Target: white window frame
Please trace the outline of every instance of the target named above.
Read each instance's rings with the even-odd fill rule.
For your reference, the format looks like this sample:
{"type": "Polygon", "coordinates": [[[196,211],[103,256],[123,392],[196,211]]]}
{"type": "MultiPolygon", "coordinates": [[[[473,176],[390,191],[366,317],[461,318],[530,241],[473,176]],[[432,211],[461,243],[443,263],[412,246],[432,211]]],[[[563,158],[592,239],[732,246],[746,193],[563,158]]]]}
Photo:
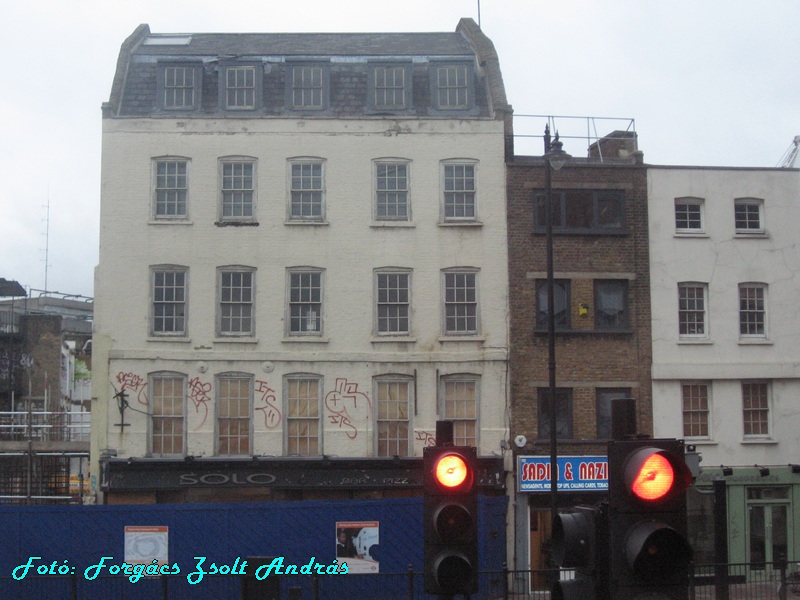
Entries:
{"type": "Polygon", "coordinates": [[[314,267],[295,267],[287,269],[286,282],[286,336],[291,338],[302,337],[322,337],[324,329],[324,302],[325,270],[314,267]],[[293,285],[294,276],[318,276],[318,286],[310,282],[306,286],[302,281],[300,287],[293,285]],[[309,309],[305,315],[293,316],[295,307],[309,309]],[[299,329],[294,329],[294,322],[307,322],[299,329]],[[309,327],[310,319],[316,324],[314,328],[309,327]],[[314,295],[314,290],[318,290],[318,294],[314,295]]]}
{"type": "Polygon", "coordinates": [[[190,160],[185,157],[165,156],[153,158],[152,164],[153,170],[153,182],[152,219],[158,221],[184,221],[188,219],[189,185],[190,160]],[[171,213],[165,210],[162,215],[159,211],[161,207],[174,207],[175,211],[171,213]],[[162,169],[167,171],[162,173],[162,169]]]}
{"type": "Polygon", "coordinates": [[[772,430],[772,418],[773,413],[772,406],[772,387],[771,382],[764,380],[741,381],[742,411],[742,426],[743,438],[746,440],[770,439],[772,430]],[[766,407],[747,408],[745,398],[746,390],[746,386],[764,386],[766,393],[766,407]],[[767,432],[751,433],[746,433],[747,416],[748,412],[753,413],[760,412],[766,410],[766,418],[765,425],[767,432]]]}
{"type": "MultiPolygon", "coordinates": [[[[709,297],[708,284],[700,282],[678,282],[678,334],[680,339],[685,340],[701,340],[709,338],[709,297]],[[702,312],[703,324],[703,332],[681,332],[682,318],[682,314],[695,313],[702,312]],[[688,308],[682,310],[681,306],[684,301],[682,291],[690,288],[702,290],[702,311],[688,308]]],[[[687,302],[691,300],[697,300],[696,296],[693,298],[685,298],[687,302]]]]}
{"type": "Polygon", "coordinates": [[[767,284],[760,282],[743,282],[738,285],[738,299],[739,309],[738,313],[739,331],[740,338],[745,339],[766,339],[768,336],[768,288],[767,284]],[[757,321],[752,321],[747,317],[750,315],[760,315],[762,331],[758,332],[743,331],[743,326],[749,328],[752,324],[758,325],[757,321]],[[761,296],[760,298],[749,297],[743,298],[743,292],[755,292],[761,296]],[[757,306],[752,306],[754,301],[757,306]],[[746,302],[746,306],[742,305],[746,302]]]}
{"type": "Polygon", "coordinates": [[[373,160],[374,186],[373,220],[380,222],[411,222],[411,162],[406,159],[395,159],[387,158],[373,160]],[[405,214],[400,214],[399,210],[393,215],[381,213],[381,206],[400,208],[401,204],[405,210],[405,214]],[[381,173],[382,169],[396,169],[396,174],[381,173]],[[401,168],[406,172],[403,176],[397,173],[401,168]],[[389,202],[389,198],[394,198],[394,202],[389,202]],[[398,200],[402,197],[402,202],[398,200]]]}
{"type": "Polygon", "coordinates": [[[368,110],[377,112],[382,111],[399,112],[406,111],[411,107],[412,73],[411,65],[407,63],[386,63],[370,65],[368,85],[368,110]]]}
{"type": "Polygon", "coordinates": [[[431,92],[431,98],[432,106],[435,111],[450,112],[468,112],[475,108],[474,70],[472,64],[465,62],[433,63],[430,68],[431,92]]]}
{"type": "Polygon", "coordinates": [[[375,335],[379,337],[409,336],[411,332],[411,323],[412,301],[411,293],[412,287],[412,273],[410,269],[386,267],[374,270],[374,327],[375,335]],[[381,285],[383,278],[405,277],[406,284],[405,288],[398,287],[390,288],[381,285]],[[388,320],[401,322],[404,318],[407,325],[405,329],[392,330],[388,329],[382,329],[382,322],[388,320]],[[381,307],[386,307],[390,313],[394,307],[398,311],[397,315],[381,316],[381,307]],[[388,297],[384,292],[392,296],[392,291],[397,292],[397,297],[388,297]],[[405,317],[401,314],[405,307],[405,317]],[[403,291],[406,295],[403,301],[403,291]]]}
{"type": "Polygon", "coordinates": [[[705,203],[704,199],[696,197],[681,197],[675,199],[674,203],[675,209],[675,228],[676,234],[685,235],[701,235],[705,233],[705,203]],[[688,215],[689,207],[696,207],[698,215],[697,216],[698,222],[696,226],[692,226],[694,223],[694,215],[688,215]],[[686,220],[685,226],[679,226],[679,220],[686,220]],[[686,211],[686,215],[679,215],[679,211],[686,211]]]}
{"type": "Polygon", "coordinates": [[[764,200],[757,198],[747,197],[745,198],[736,198],[734,201],[734,211],[735,231],[737,235],[765,235],[764,210],[764,200]],[[738,215],[740,207],[746,207],[747,213],[744,219],[744,227],[738,215]],[[755,227],[750,226],[752,215],[750,214],[755,207],[758,220],[755,227]]]}
{"type": "Polygon", "coordinates": [[[481,333],[480,304],[480,284],[479,269],[468,267],[444,269],[441,276],[442,294],[442,332],[444,336],[477,336],[481,333]],[[474,319],[475,328],[449,328],[448,319],[454,319],[458,321],[474,319]],[[473,285],[459,285],[459,281],[448,281],[452,277],[471,277],[473,285]],[[466,312],[459,310],[453,312],[453,308],[467,309],[466,312]],[[462,298],[462,292],[466,292],[466,296],[462,298]],[[469,307],[474,307],[474,310],[469,310],[469,307]]]}
{"type": "Polygon", "coordinates": [[[238,266],[229,266],[217,268],[217,336],[222,337],[254,337],[255,331],[256,269],[252,267],[238,266]],[[235,275],[250,276],[250,288],[240,286],[227,288],[223,285],[226,277],[235,275]],[[235,321],[241,325],[245,322],[249,322],[249,329],[242,329],[236,330],[229,325],[235,321]],[[238,309],[239,315],[226,314],[226,307],[232,310],[238,309]],[[232,296],[226,297],[225,290],[233,293],[240,292],[236,299],[232,296]]]}
{"type": "Polygon", "coordinates": [[[148,392],[149,396],[148,411],[150,416],[148,430],[148,455],[154,457],[182,457],[186,455],[187,447],[187,411],[188,407],[187,384],[187,376],[181,373],[168,371],[160,371],[148,374],[148,392]],[[158,379],[180,381],[181,393],[181,414],[177,415],[167,411],[158,414],[154,413],[157,402],[155,394],[156,388],[155,381],[158,379]],[[161,452],[156,452],[155,447],[156,431],[156,425],[162,419],[164,424],[180,422],[181,428],[180,437],[175,435],[161,434],[162,441],[161,452]],[[170,437],[181,440],[181,448],[179,452],[163,452],[163,440],[170,437]]]}
{"type": "Polygon", "coordinates": [[[414,378],[408,375],[390,374],[374,377],[373,382],[373,396],[375,400],[375,456],[386,457],[397,456],[413,456],[413,434],[414,378]],[[406,418],[391,414],[391,410],[385,412],[383,404],[384,392],[383,386],[397,386],[399,385],[405,386],[405,399],[399,398],[394,402],[399,406],[404,405],[406,412],[406,418]],[[405,424],[406,430],[406,436],[405,441],[397,435],[383,442],[388,446],[394,446],[394,450],[405,442],[406,448],[405,452],[397,452],[381,451],[382,440],[381,436],[384,422],[389,430],[396,424],[405,424]]]}
{"type": "Polygon", "coordinates": [[[178,265],[152,265],[150,269],[150,313],[149,326],[150,334],[155,337],[186,337],[188,333],[188,302],[189,280],[189,268],[178,265]],[[156,327],[156,319],[178,319],[182,319],[182,328],[174,330],[161,330],[156,327]],[[168,285],[157,286],[157,278],[160,274],[181,275],[183,282],[181,286],[175,285],[168,285]],[[158,314],[157,306],[172,306],[177,313],[166,316],[158,314]],[[170,299],[163,299],[163,295],[158,293],[159,288],[164,292],[171,290],[173,295],[170,299]],[[180,290],[182,298],[175,299],[174,294],[180,290]]]}
{"type": "Polygon", "coordinates": [[[328,107],[328,93],[329,77],[327,65],[319,64],[290,64],[288,76],[287,104],[292,111],[322,111],[328,107]]]}
{"type": "Polygon", "coordinates": [[[289,159],[287,168],[288,187],[287,223],[306,223],[317,224],[324,223],[326,218],[326,162],[323,158],[306,157],[289,159]],[[318,207],[318,210],[312,210],[310,214],[304,214],[304,206],[318,207]],[[313,172],[314,168],[319,168],[319,173],[313,172]],[[313,169],[311,173],[306,172],[309,168],[313,169]]]}
{"type": "MultiPolygon", "coordinates": [[[[251,374],[236,372],[226,372],[215,375],[216,406],[215,431],[215,456],[248,456],[253,455],[253,417],[254,395],[254,378],[251,374]],[[222,394],[224,381],[244,382],[248,390],[247,399],[247,412],[246,416],[236,415],[223,415],[223,403],[222,394]],[[230,421],[234,423],[245,422],[247,439],[247,449],[241,449],[241,441],[238,442],[240,452],[222,452],[222,445],[222,425],[223,421],[230,421]]],[[[226,435],[225,438],[242,440],[240,435],[226,435]]]]}
{"type": "Polygon", "coordinates": [[[197,111],[201,105],[202,80],[203,76],[202,64],[196,63],[159,62],[157,79],[158,107],[165,112],[190,112],[197,111]]]}
{"type": "Polygon", "coordinates": [[[481,375],[466,373],[441,375],[439,381],[439,402],[438,413],[441,419],[453,421],[454,446],[479,446],[480,436],[481,375]],[[449,393],[459,391],[451,386],[468,386],[473,385],[474,397],[474,415],[465,414],[454,404],[452,408],[447,405],[459,401],[455,398],[451,397],[449,393]],[[470,424],[474,430],[471,435],[469,434],[470,424]]]}
{"type": "Polygon", "coordinates": [[[254,223],[256,219],[257,195],[257,161],[254,157],[236,156],[228,156],[219,159],[219,221],[223,223],[232,222],[254,223]],[[245,171],[239,172],[239,168],[249,168],[249,174],[245,171]],[[229,166],[234,171],[226,172],[229,166]],[[228,207],[231,214],[225,214],[228,207]],[[244,209],[249,206],[249,213],[244,209]],[[233,210],[238,208],[242,210],[233,210]]]}
{"type": "Polygon", "coordinates": [[[451,224],[458,224],[463,223],[470,224],[478,222],[478,161],[470,159],[451,159],[441,162],[441,214],[440,219],[442,223],[451,224]],[[458,169],[464,169],[463,175],[457,172],[458,169]],[[471,175],[467,174],[467,170],[471,170],[471,175]]]}
{"type": "Polygon", "coordinates": [[[285,375],[283,379],[284,397],[284,412],[286,424],[284,428],[284,455],[315,456],[321,456],[323,452],[323,439],[324,429],[322,400],[323,392],[323,377],[317,374],[307,373],[294,373],[285,375]],[[317,397],[314,404],[309,398],[310,404],[316,406],[316,416],[306,417],[292,415],[291,399],[289,395],[291,381],[300,381],[304,382],[315,381],[317,386],[317,397]],[[307,436],[297,439],[316,439],[317,446],[317,452],[291,452],[295,448],[291,448],[293,421],[316,422],[317,432],[316,438],[312,436],[307,436]]]}
{"type": "Polygon", "coordinates": [[[260,64],[252,63],[228,63],[221,65],[219,86],[220,90],[220,105],[224,110],[233,112],[252,111],[260,107],[262,93],[261,89],[263,71],[260,64]],[[252,81],[248,81],[248,75],[252,75],[252,81]]]}
{"type": "Polygon", "coordinates": [[[680,383],[681,407],[681,420],[683,437],[687,439],[698,440],[709,440],[713,438],[712,433],[712,386],[710,381],[684,381],[680,383]],[[693,396],[687,396],[687,388],[704,388],[706,406],[704,410],[693,405],[687,410],[686,404],[687,400],[694,401],[699,399],[693,396]],[[705,419],[706,435],[691,435],[687,434],[687,427],[702,427],[702,423],[694,422],[687,422],[687,415],[693,414],[704,415],[705,419]]]}

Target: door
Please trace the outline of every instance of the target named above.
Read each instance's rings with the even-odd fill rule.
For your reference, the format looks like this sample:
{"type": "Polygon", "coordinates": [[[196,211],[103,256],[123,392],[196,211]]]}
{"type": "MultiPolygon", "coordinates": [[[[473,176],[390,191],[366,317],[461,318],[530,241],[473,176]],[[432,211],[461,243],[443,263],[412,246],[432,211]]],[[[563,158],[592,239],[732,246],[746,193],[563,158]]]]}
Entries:
{"type": "Polygon", "coordinates": [[[771,571],[775,561],[788,559],[789,553],[789,516],[788,488],[768,488],[749,488],[747,493],[748,499],[748,560],[751,570],[766,571],[771,571]]]}

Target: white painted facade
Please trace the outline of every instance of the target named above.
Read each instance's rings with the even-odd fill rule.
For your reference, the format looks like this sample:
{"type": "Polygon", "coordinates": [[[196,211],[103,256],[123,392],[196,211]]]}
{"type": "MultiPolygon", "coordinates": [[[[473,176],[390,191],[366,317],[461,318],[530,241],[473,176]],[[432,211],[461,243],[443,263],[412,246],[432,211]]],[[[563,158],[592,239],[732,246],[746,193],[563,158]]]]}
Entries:
{"type": "Polygon", "coordinates": [[[794,169],[753,169],[670,167],[650,167],[648,173],[648,184],[653,350],[653,419],[655,436],[685,438],[702,456],[701,467],[748,465],[776,465],[797,462],[800,443],[800,323],[793,307],[800,293],[800,246],[796,220],[800,209],[800,174],[794,169]],[[740,325],[740,285],[763,289],[764,325],[746,335],[740,325]],[[687,321],[687,304],[679,304],[679,286],[682,282],[705,291],[703,328],[685,324],[682,336],[679,313],[687,321]],[[736,227],[735,208],[737,201],[760,206],[760,223],[746,231],[736,227]],[[702,426],[703,415],[687,415],[684,398],[700,388],[707,391],[706,428],[702,426]],[[687,228],[677,228],[676,204],[698,206],[700,219],[687,228]],[[745,400],[744,396],[752,389],[766,390],[766,405],[745,400]],[[755,418],[758,425],[744,423],[755,418]],[[688,419],[696,426],[684,425],[688,419]]]}
{"type": "Polygon", "coordinates": [[[438,383],[446,375],[471,374],[479,377],[479,454],[497,453],[506,434],[507,358],[508,335],[505,188],[502,120],[286,119],[127,119],[104,119],[100,263],[96,271],[94,359],[95,398],[102,399],[93,410],[94,449],[114,449],[119,457],[147,455],[148,426],[147,375],[164,370],[184,374],[189,383],[186,430],[187,455],[214,456],[215,422],[214,376],[225,371],[254,375],[253,455],[284,455],[283,377],[294,372],[321,375],[323,391],[322,454],[344,456],[375,456],[373,380],[380,375],[397,374],[413,377],[415,396],[410,420],[413,454],[419,456],[436,428],[438,383]],[[231,265],[251,267],[255,273],[254,337],[221,337],[216,334],[217,269],[231,265]],[[178,338],[151,336],[150,267],[164,264],[185,266],[188,274],[187,336],[178,338]],[[286,335],[287,267],[315,266],[323,271],[322,336],[297,338],[286,335]],[[218,226],[220,157],[250,157],[256,160],[255,226],[218,226]],[[411,273],[411,334],[406,336],[378,336],[375,332],[375,269],[397,266],[411,273]],[[478,273],[479,334],[447,337],[443,333],[443,268],[470,267],[478,273]],[[325,218],[321,224],[288,223],[289,158],[314,157],[324,162],[325,218]],[[411,218],[408,222],[374,221],[374,161],[387,157],[409,161],[411,218]],[[153,159],[170,156],[189,160],[188,220],[153,221],[153,159]],[[477,182],[477,222],[458,225],[442,223],[442,162],[451,159],[475,161],[477,182]],[[124,432],[113,400],[114,385],[128,393],[124,432]]]}

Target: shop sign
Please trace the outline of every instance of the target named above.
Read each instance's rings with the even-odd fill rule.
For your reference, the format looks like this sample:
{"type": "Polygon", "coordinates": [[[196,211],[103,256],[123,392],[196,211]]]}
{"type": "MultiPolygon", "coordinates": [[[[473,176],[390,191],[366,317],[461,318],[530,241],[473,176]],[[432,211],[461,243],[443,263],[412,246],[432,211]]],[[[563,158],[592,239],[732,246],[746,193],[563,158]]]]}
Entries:
{"type": "MultiPolygon", "coordinates": [[[[608,461],[606,456],[559,456],[557,460],[557,491],[573,492],[578,491],[608,491],[608,461]]],[[[517,480],[519,492],[551,492],[551,480],[550,475],[551,465],[549,456],[518,456],[517,480]]]]}

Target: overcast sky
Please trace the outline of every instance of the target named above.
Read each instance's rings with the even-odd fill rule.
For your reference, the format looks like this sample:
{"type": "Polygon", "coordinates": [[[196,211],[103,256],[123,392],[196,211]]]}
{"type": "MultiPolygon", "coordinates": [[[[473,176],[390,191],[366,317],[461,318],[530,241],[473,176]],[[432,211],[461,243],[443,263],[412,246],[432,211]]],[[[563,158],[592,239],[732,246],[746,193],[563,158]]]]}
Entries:
{"type": "MultiPolygon", "coordinates": [[[[497,48],[509,101],[517,114],[610,117],[633,120],[647,164],[775,167],[800,130],[800,1],[796,0],[480,0],[480,23],[497,48]]],[[[100,185],[101,103],[108,99],[121,42],[141,23],[148,23],[153,33],[220,32],[295,32],[454,31],[461,16],[479,20],[479,0],[252,0],[33,0],[3,3],[0,42],[4,63],[0,101],[0,172],[4,184],[0,193],[0,277],[13,279],[30,288],[91,296],[97,259],[100,185]]],[[[565,151],[584,155],[585,146],[566,140],[565,151]]]]}

